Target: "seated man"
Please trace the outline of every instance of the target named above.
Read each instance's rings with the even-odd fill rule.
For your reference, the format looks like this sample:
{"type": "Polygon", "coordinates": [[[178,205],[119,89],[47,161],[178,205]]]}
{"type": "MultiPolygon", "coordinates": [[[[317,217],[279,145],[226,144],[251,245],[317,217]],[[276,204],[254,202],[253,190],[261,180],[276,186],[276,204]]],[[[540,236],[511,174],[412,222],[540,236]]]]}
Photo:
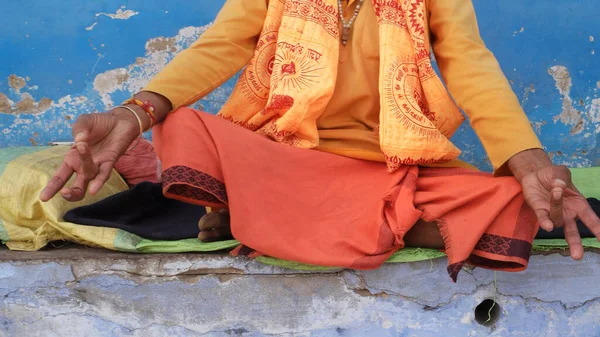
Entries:
{"type": "Polygon", "coordinates": [[[116,161],[152,126],[156,149],[163,166],[163,192],[167,197],[220,209],[201,220],[199,239],[209,241],[232,236],[243,244],[234,252],[254,256],[261,254],[312,264],[363,269],[378,268],[393,252],[406,246],[445,248],[450,260],[448,270],[453,280],[464,263],[501,270],[525,270],[538,224],[546,230],[563,225],[573,259],[582,259],[583,250],[575,222],[579,218],[600,238],[600,221],[572,183],[568,168],[553,165],[544,151],[492,53],[485,47],[479,35],[471,0],[298,0],[228,0],[213,25],[188,49],[182,52],[138,94],[110,112],[79,116],[72,129],[76,144],[40,197],[45,202],[59,192],[69,201],[81,200],[88,187],[92,195],[102,187],[116,161]],[[481,173],[457,159],[460,152],[449,139],[464,119],[432,67],[431,50],[452,97],[466,113],[489,155],[496,174],[481,173]],[[218,117],[186,108],[209,93],[243,68],[243,74],[218,117]],[[64,186],[74,172],[78,175],[71,187],[64,186]]]}

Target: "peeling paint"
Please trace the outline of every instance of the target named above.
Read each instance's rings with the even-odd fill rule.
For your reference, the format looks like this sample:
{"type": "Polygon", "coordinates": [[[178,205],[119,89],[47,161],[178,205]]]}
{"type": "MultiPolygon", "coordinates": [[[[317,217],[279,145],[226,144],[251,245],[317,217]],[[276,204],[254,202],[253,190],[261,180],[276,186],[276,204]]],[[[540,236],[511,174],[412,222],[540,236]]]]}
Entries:
{"type": "Polygon", "coordinates": [[[530,93],[535,93],[536,91],[535,87],[533,83],[531,83],[529,87],[525,88],[523,98],[521,102],[521,105],[525,105],[527,102],[529,98],[530,93]]]}
{"type": "Polygon", "coordinates": [[[572,80],[567,68],[561,65],[557,65],[550,68],[548,72],[553,78],[556,84],[556,88],[557,88],[562,97],[562,112],[553,118],[555,123],[560,120],[564,125],[573,125],[570,132],[573,135],[581,133],[585,127],[585,122],[580,111],[577,110],[573,105],[573,101],[570,95],[572,84],[572,80]]]}
{"type": "Polygon", "coordinates": [[[598,99],[593,99],[591,104],[590,105],[589,109],[590,121],[592,123],[597,124],[598,127],[600,127],[600,98],[596,98],[598,99]]]}
{"type": "MultiPolygon", "coordinates": [[[[174,56],[195,41],[199,35],[207,29],[210,25],[199,27],[186,27],[180,30],[176,36],[167,38],[165,37],[159,37],[151,39],[146,43],[146,56],[136,58],[135,63],[128,66],[127,71],[131,76],[124,85],[126,91],[135,92],[141,89],[149,80],[151,76],[150,74],[154,74],[161,70],[174,56]]],[[[228,93],[221,93],[220,99],[224,100],[228,97],[228,93]]],[[[211,95],[219,95],[218,90],[211,95]]]]}
{"type": "Polygon", "coordinates": [[[547,124],[546,120],[541,122],[533,122],[532,125],[536,133],[539,134],[541,133],[541,127],[547,124]]]}
{"type": "Polygon", "coordinates": [[[29,138],[29,140],[32,146],[38,146],[39,144],[36,139],[36,138],[40,136],[39,135],[37,132],[33,132],[35,133],[29,138]]]}
{"type": "MultiPolygon", "coordinates": [[[[14,108],[9,105],[1,109],[7,113],[13,113],[17,114],[21,113],[30,114],[34,114],[44,112],[50,108],[52,104],[52,100],[48,98],[42,98],[38,103],[34,100],[31,94],[27,93],[23,93],[21,96],[21,100],[14,104],[14,108]]],[[[2,106],[5,104],[0,104],[2,106]]]]}
{"type": "Polygon", "coordinates": [[[21,89],[25,87],[27,84],[26,78],[20,77],[14,74],[11,74],[8,78],[8,82],[9,86],[13,89],[18,93],[19,93],[21,89]]]}
{"type": "MultiPolygon", "coordinates": [[[[150,39],[146,44],[146,56],[136,58],[135,63],[130,65],[125,68],[119,68],[107,71],[96,76],[93,82],[93,89],[99,94],[105,110],[115,104],[111,94],[122,91],[135,92],[141,89],[147,82],[151,76],[161,70],[170,60],[177,53],[184,49],[194,41],[196,40],[199,35],[207,29],[210,25],[200,27],[188,27],[181,29],[177,35],[173,37],[159,37],[150,39]]],[[[211,96],[219,96],[219,101],[225,101],[228,95],[227,91],[217,89],[211,96]]],[[[65,107],[65,104],[72,104],[69,97],[59,99],[59,105],[65,107]]],[[[97,64],[104,56],[100,54],[94,67],[93,72],[97,64]]]]}
{"type": "Polygon", "coordinates": [[[0,113],[4,113],[6,114],[11,113],[12,110],[11,105],[12,105],[10,101],[6,95],[2,93],[0,93],[0,113]]]}
{"type": "Polygon", "coordinates": [[[162,37],[158,37],[150,40],[146,43],[146,51],[149,53],[160,51],[163,51],[170,50],[174,47],[176,39],[174,37],[168,38],[162,37]]]}
{"type": "Polygon", "coordinates": [[[101,95],[103,103],[107,106],[112,106],[113,104],[112,100],[109,95],[117,90],[122,90],[124,82],[129,78],[129,74],[127,73],[127,69],[123,68],[119,68],[117,69],[111,70],[98,75],[96,77],[93,83],[93,88],[101,95]]]}
{"type": "MultiPolygon", "coordinates": [[[[122,6],[114,13],[106,13],[102,12],[100,13],[96,13],[95,16],[96,21],[89,26],[84,29],[87,31],[91,31],[97,26],[99,17],[104,16],[108,17],[112,19],[121,20],[127,20],[136,15],[140,13],[132,10],[126,9],[125,10],[126,6],[122,6]]],[[[95,47],[94,50],[96,50],[95,47]]]]}
{"type": "Polygon", "coordinates": [[[523,25],[518,31],[514,31],[513,34],[513,36],[515,36],[524,32],[525,31],[525,27],[523,25]]]}
{"type": "Polygon", "coordinates": [[[106,16],[112,19],[127,20],[133,16],[134,16],[140,13],[127,9],[125,11],[125,6],[123,6],[117,10],[116,13],[98,13],[94,15],[97,17],[102,16],[106,16]]]}
{"type": "Polygon", "coordinates": [[[97,24],[98,24],[98,22],[94,22],[93,24],[88,27],[85,28],[85,30],[90,31],[92,31],[97,24]]]}
{"type": "MultiPolygon", "coordinates": [[[[105,71],[95,76],[89,86],[82,92],[71,95],[66,95],[53,101],[43,98],[37,102],[33,91],[15,95],[14,91],[0,94],[0,117],[4,122],[6,114],[13,116],[0,134],[0,146],[25,145],[31,143],[32,134],[37,131],[40,137],[32,137],[37,144],[46,144],[53,141],[70,141],[72,136],[70,130],[72,122],[79,114],[105,110],[111,107],[114,102],[119,102],[141,89],[153,75],[160,71],[177,53],[191,45],[211,24],[199,27],[186,27],[180,30],[175,37],[158,37],[147,40],[149,47],[144,56],[136,58],[132,64],[123,67],[105,71]],[[54,130],[51,134],[46,130],[54,130]]],[[[235,77],[224,86],[217,89],[204,99],[206,111],[216,112],[227,98],[235,80],[235,77]]],[[[98,58],[92,69],[93,73],[105,54],[98,54],[98,58]]],[[[24,86],[21,91],[30,89],[30,87],[24,86]]],[[[16,83],[22,82],[15,76],[16,83]]]]}

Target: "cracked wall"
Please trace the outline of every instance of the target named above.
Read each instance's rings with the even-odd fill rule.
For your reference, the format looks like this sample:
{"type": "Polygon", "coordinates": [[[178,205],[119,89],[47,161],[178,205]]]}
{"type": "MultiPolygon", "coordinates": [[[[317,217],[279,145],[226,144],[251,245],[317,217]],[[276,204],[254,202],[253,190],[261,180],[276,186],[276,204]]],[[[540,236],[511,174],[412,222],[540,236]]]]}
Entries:
{"type": "Polygon", "coordinates": [[[556,254],[533,256],[528,270],[523,273],[499,273],[478,269],[462,272],[457,284],[450,283],[445,269],[446,259],[403,264],[388,264],[376,271],[299,272],[268,266],[243,258],[214,255],[127,255],[120,253],[93,252],[89,249],[68,249],[36,254],[4,254],[0,265],[0,336],[37,336],[41,330],[44,336],[265,336],[503,336],[597,336],[600,331],[600,289],[581,285],[594,284],[600,275],[600,255],[588,251],[582,264],[556,254]],[[500,319],[491,329],[474,323],[473,308],[486,298],[495,298],[502,308],[500,319]]]}
{"type": "MultiPolygon", "coordinates": [[[[136,92],[177,53],[186,47],[209,26],[224,1],[173,3],[150,1],[141,6],[125,6],[114,0],[95,1],[91,3],[75,3],[56,0],[33,0],[40,5],[27,10],[9,2],[0,3],[0,9],[12,15],[6,17],[7,27],[3,32],[7,38],[2,47],[5,60],[0,67],[0,147],[46,144],[51,141],[69,141],[71,136],[69,128],[78,114],[105,110],[136,92]],[[56,11],[69,20],[57,20],[56,11]],[[149,29],[147,22],[161,22],[149,29]]],[[[489,2],[475,1],[481,31],[487,45],[495,53],[539,136],[555,162],[576,167],[595,165],[600,159],[597,144],[600,140],[600,63],[595,51],[600,30],[595,0],[582,0],[575,5],[570,0],[556,0],[549,7],[542,2],[489,2]]],[[[490,169],[489,162],[473,131],[466,124],[453,139],[463,151],[462,158],[484,169],[490,169]]],[[[205,110],[216,113],[228,96],[234,83],[232,79],[200,103],[205,110]]]]}

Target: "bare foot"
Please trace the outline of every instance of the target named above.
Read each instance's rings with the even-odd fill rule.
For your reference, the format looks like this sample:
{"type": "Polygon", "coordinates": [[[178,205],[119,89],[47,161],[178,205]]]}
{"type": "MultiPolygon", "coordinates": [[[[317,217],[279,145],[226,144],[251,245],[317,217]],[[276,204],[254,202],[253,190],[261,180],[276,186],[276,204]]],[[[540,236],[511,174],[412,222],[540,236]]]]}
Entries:
{"type": "Polygon", "coordinates": [[[234,239],[231,233],[230,220],[230,215],[228,209],[224,209],[219,211],[208,213],[199,220],[198,224],[200,231],[198,235],[199,240],[206,242],[222,241],[225,240],[234,239]]]}

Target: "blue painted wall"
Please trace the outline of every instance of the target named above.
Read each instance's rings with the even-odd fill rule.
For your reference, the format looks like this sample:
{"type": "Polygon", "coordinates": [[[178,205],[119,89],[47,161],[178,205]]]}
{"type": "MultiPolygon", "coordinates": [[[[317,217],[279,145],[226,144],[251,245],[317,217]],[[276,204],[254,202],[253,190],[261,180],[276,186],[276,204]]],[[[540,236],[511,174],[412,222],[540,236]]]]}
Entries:
{"type": "MultiPolygon", "coordinates": [[[[171,2],[134,0],[130,1],[101,0],[84,2],[69,0],[29,0],[26,6],[14,1],[0,1],[0,11],[3,15],[0,33],[0,138],[0,147],[45,144],[51,141],[70,140],[70,123],[81,113],[104,110],[114,102],[118,103],[140,88],[178,52],[190,44],[211,23],[224,1],[204,0],[171,2]]],[[[600,158],[596,144],[600,144],[600,97],[600,63],[599,59],[600,25],[597,0],[562,0],[496,1],[474,0],[483,37],[491,50],[495,53],[538,134],[556,162],[576,166],[595,165],[600,158]]],[[[486,156],[471,129],[466,124],[453,139],[463,151],[463,158],[484,169],[490,169],[486,156]]],[[[216,113],[234,83],[231,81],[201,102],[205,109],[216,113]]]]}

